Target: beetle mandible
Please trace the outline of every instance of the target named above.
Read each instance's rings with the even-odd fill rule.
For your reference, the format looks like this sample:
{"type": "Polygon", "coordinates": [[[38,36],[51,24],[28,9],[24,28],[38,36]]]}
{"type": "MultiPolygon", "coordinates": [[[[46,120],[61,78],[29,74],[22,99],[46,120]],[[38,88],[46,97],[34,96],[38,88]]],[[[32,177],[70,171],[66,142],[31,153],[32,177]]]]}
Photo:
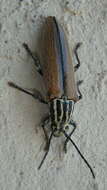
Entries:
{"type": "Polygon", "coordinates": [[[67,152],[67,145],[68,141],[72,141],[71,142],[75,148],[90,170],[94,179],[95,175],[92,168],[80,151],[77,146],[71,138],[71,134],[72,135],[76,128],[76,123],[72,120],[72,116],[74,108],[75,103],[81,99],[82,95],[79,89],[79,85],[83,82],[78,80],[77,84],[75,83],[74,72],[80,67],[80,62],[77,51],[81,44],[82,43],[78,43],[74,51],[77,60],[77,64],[74,68],[73,66],[70,53],[69,51],[68,44],[64,30],[62,26],[57,22],[55,17],[50,16],[46,18],[43,29],[42,42],[42,48],[43,66],[41,65],[39,60],[37,56],[34,57],[31,51],[26,43],[23,44],[24,47],[33,59],[37,70],[39,74],[43,77],[47,92],[45,99],[38,90],[33,91],[35,92],[28,91],[12,82],[8,82],[9,86],[13,87],[30,95],[34,98],[39,100],[40,102],[48,105],[50,110],[49,115],[44,118],[42,123],[42,127],[46,138],[46,152],[38,168],[40,169],[49,151],[51,141],[53,136],[58,137],[63,134],[66,138],[64,145],[64,151],[67,152]],[[46,125],[45,126],[46,121],[51,123],[51,134],[49,137],[45,129],[46,125]],[[68,135],[67,128],[70,127],[72,131],[68,135]]]}

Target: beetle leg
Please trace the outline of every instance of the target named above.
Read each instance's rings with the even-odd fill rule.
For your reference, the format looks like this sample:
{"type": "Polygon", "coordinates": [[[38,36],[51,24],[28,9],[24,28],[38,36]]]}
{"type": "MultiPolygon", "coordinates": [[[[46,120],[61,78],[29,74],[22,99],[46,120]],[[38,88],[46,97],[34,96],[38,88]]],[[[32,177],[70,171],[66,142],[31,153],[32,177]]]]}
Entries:
{"type": "Polygon", "coordinates": [[[45,136],[46,142],[46,144],[44,150],[47,150],[48,149],[49,139],[47,132],[45,128],[46,124],[46,121],[49,122],[49,118],[50,116],[49,115],[47,116],[42,120],[42,124],[41,125],[45,136]]]}
{"type": "Polygon", "coordinates": [[[44,99],[44,98],[39,91],[35,89],[32,94],[31,92],[30,92],[19,86],[12,82],[8,82],[8,84],[9,86],[17,89],[31,96],[35,99],[40,101],[41,103],[48,104],[44,99]]]}
{"type": "Polygon", "coordinates": [[[80,85],[82,84],[83,80],[79,81],[77,83],[77,90],[79,95],[78,96],[78,102],[81,98],[82,100],[82,95],[80,91],[79,86],[80,85]]]}
{"type": "Polygon", "coordinates": [[[79,44],[78,42],[74,50],[74,53],[76,57],[77,62],[78,62],[76,66],[74,67],[74,71],[77,71],[80,66],[80,61],[78,56],[78,52],[77,52],[79,47],[80,47],[82,43],[80,42],[79,44]]]}
{"type": "MultiPolygon", "coordinates": [[[[74,127],[72,131],[70,132],[69,137],[71,137],[71,136],[74,132],[77,126],[75,122],[72,120],[69,125],[73,125],[73,127],[74,127]]],[[[64,143],[64,147],[63,148],[65,153],[67,153],[67,144],[69,141],[69,139],[67,138],[64,143]]]]}
{"type": "Polygon", "coordinates": [[[35,63],[36,68],[40,75],[43,75],[42,69],[40,63],[39,57],[36,55],[35,57],[29,47],[26,43],[23,43],[23,47],[25,48],[28,53],[32,58],[34,61],[34,65],[35,63]]]}

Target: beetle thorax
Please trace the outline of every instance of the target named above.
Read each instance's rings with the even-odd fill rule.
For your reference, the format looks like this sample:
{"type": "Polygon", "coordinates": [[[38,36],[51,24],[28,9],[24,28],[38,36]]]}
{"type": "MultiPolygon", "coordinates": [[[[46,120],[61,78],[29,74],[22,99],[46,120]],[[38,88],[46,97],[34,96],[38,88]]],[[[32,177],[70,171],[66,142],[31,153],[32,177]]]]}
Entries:
{"type": "Polygon", "coordinates": [[[52,100],[51,99],[50,106],[50,111],[51,123],[52,129],[56,128],[58,134],[61,133],[61,130],[67,128],[65,127],[69,126],[69,123],[71,120],[74,108],[74,101],[72,100],[68,100],[65,96],[64,98],[58,99],[57,98],[52,100]]]}

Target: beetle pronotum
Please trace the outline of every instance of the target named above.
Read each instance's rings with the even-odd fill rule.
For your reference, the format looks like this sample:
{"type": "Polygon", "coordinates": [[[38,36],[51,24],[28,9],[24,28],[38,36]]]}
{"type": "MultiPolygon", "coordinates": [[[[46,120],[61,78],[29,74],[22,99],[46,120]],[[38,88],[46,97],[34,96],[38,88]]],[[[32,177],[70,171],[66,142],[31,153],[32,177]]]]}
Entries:
{"type": "Polygon", "coordinates": [[[47,92],[46,97],[45,99],[38,90],[35,90],[35,92],[27,91],[23,88],[17,85],[12,82],[8,82],[9,86],[13,87],[30,95],[36,99],[38,99],[40,102],[48,105],[50,111],[48,115],[43,119],[42,126],[46,139],[46,152],[38,168],[39,169],[40,169],[49,151],[51,141],[53,136],[58,137],[62,134],[66,137],[66,139],[64,145],[64,150],[66,153],[67,149],[67,144],[70,140],[78,152],[81,157],[84,161],[90,170],[93,177],[95,179],[95,175],[92,168],[80,151],[74,142],[71,138],[71,136],[75,130],[76,128],[76,123],[72,120],[72,116],[74,108],[75,103],[81,99],[82,97],[79,87],[82,81],[77,82],[77,86],[75,83],[74,72],[79,68],[80,64],[80,62],[78,56],[77,51],[81,44],[82,43],[78,43],[76,47],[74,52],[78,63],[74,68],[73,66],[69,50],[68,45],[64,31],[60,24],[58,24],[55,17],[50,16],[46,18],[43,30],[42,41],[42,49],[43,65],[42,67],[37,57],[34,57],[32,53],[27,44],[23,44],[24,47],[33,59],[36,66],[36,68],[40,75],[43,76],[44,81],[46,88],[47,92]],[[51,133],[49,137],[48,135],[45,128],[45,122],[51,122],[50,128],[51,126],[51,133]],[[72,132],[71,130],[70,134],[67,133],[67,127],[71,127],[72,132]]]}

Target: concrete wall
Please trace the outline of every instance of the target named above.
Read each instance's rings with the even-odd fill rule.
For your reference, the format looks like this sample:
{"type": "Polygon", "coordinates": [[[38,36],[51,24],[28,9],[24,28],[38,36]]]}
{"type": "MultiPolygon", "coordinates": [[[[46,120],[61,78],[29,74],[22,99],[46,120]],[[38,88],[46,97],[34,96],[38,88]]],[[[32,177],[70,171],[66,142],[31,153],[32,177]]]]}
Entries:
{"type": "MultiPolygon", "coordinates": [[[[61,190],[107,190],[107,1],[105,0],[71,0],[66,1],[50,0],[0,0],[0,190],[61,190]],[[40,162],[43,157],[44,153],[45,140],[43,132],[40,126],[41,119],[48,111],[47,106],[41,104],[34,100],[33,98],[7,86],[7,81],[11,80],[24,87],[29,88],[38,88],[44,95],[45,91],[44,84],[41,78],[36,71],[32,60],[21,45],[24,42],[28,43],[33,52],[41,53],[37,45],[38,39],[38,35],[44,19],[47,15],[52,15],[56,16],[60,23],[65,26],[71,50],[74,48],[77,42],[83,42],[79,54],[81,62],[81,66],[76,75],[76,79],[85,80],[81,86],[81,91],[83,95],[83,99],[75,105],[74,118],[78,126],[72,138],[76,143],[92,166],[97,179],[93,180],[90,172],[78,154],[73,146],[69,143],[67,155],[65,155],[62,150],[63,138],[55,138],[53,139],[49,154],[45,162],[40,171],[36,170],[40,162]],[[77,11],[75,16],[72,11],[77,11]]],[[[76,64],[76,60],[73,54],[73,63],[76,64]]]]}

